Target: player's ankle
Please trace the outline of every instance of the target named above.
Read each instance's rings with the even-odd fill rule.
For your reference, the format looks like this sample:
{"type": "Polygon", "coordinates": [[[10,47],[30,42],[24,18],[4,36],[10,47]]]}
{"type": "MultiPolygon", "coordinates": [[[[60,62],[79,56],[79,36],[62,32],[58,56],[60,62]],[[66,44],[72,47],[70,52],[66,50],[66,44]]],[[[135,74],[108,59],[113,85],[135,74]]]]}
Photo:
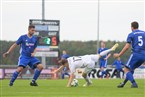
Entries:
{"type": "Polygon", "coordinates": [[[32,79],[32,83],[35,83],[37,81],[34,79],[32,79]]]}

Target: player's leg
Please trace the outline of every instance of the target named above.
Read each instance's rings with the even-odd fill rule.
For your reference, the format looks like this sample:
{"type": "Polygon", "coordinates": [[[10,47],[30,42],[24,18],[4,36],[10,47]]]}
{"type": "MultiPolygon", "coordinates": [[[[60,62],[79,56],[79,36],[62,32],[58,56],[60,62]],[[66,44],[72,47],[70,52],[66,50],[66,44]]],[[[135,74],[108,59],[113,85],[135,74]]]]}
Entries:
{"type": "Polygon", "coordinates": [[[14,72],[10,81],[9,86],[13,86],[14,81],[16,80],[20,72],[22,72],[23,69],[27,66],[28,62],[27,58],[26,58],[22,56],[20,56],[18,62],[18,66],[16,71],[14,72]]]}
{"type": "Polygon", "coordinates": [[[62,73],[62,79],[64,79],[65,75],[65,73],[62,73]]]}
{"type": "Polygon", "coordinates": [[[122,75],[122,78],[124,78],[124,73],[123,69],[122,69],[119,71],[123,73],[122,75]]]}
{"type": "Polygon", "coordinates": [[[88,76],[88,75],[92,70],[92,68],[93,70],[95,66],[95,62],[91,61],[90,61],[87,66],[86,68],[85,66],[85,69],[82,75],[86,82],[87,83],[82,86],[89,86],[93,83],[92,82],[88,76]]]}
{"type": "Polygon", "coordinates": [[[101,67],[100,69],[101,73],[101,77],[99,78],[103,78],[104,74],[106,74],[105,70],[104,72],[104,67],[101,67]]]}
{"type": "Polygon", "coordinates": [[[100,67],[101,73],[101,77],[102,79],[105,74],[107,79],[108,77],[108,76],[107,72],[103,69],[106,68],[107,64],[107,59],[106,61],[104,60],[105,61],[100,61],[101,63],[101,69],[100,67]]]}
{"type": "Polygon", "coordinates": [[[135,68],[139,67],[143,62],[143,61],[139,59],[143,59],[141,57],[135,54],[132,54],[129,59],[124,69],[125,75],[126,73],[126,77],[124,81],[124,82],[119,85],[118,84],[118,88],[120,88],[125,87],[123,86],[127,83],[128,79],[132,84],[132,86],[130,87],[135,88],[139,87],[138,86],[136,83],[134,78],[133,75],[135,68]]]}
{"type": "MultiPolygon", "coordinates": [[[[106,75],[107,80],[109,78],[109,74],[107,73],[110,73],[106,70],[105,69],[103,73],[106,75]]],[[[105,59],[103,66],[105,68],[107,68],[108,61],[106,60],[105,59]]]]}
{"type": "Polygon", "coordinates": [[[71,75],[67,72],[65,72],[65,75],[69,76],[71,75]]]}
{"type": "Polygon", "coordinates": [[[22,72],[22,71],[24,67],[20,66],[18,67],[17,68],[17,69],[13,74],[9,84],[9,86],[13,86],[14,81],[16,80],[20,72],[22,72]]]}
{"type": "Polygon", "coordinates": [[[120,78],[120,70],[117,70],[117,78],[120,78]]]}
{"type": "Polygon", "coordinates": [[[30,84],[32,86],[38,86],[38,83],[37,85],[36,81],[40,75],[43,68],[42,64],[37,64],[37,68],[35,70],[33,78],[30,84]]]}
{"type": "Polygon", "coordinates": [[[104,56],[111,52],[111,51],[115,51],[116,49],[119,45],[117,42],[113,47],[107,50],[103,51],[98,55],[103,56],[104,56]]]}
{"type": "MultiPolygon", "coordinates": [[[[82,75],[86,82],[87,83],[82,86],[88,86],[92,84],[92,82],[88,76],[88,73],[84,72],[83,73],[82,75]]],[[[92,70],[92,69],[91,68],[91,70],[92,70]]]]}
{"type": "Polygon", "coordinates": [[[30,84],[32,86],[38,86],[38,83],[37,85],[36,81],[40,75],[43,68],[42,64],[40,64],[40,62],[37,58],[33,57],[34,58],[31,58],[29,66],[33,69],[35,69],[34,75],[32,80],[30,84]]]}

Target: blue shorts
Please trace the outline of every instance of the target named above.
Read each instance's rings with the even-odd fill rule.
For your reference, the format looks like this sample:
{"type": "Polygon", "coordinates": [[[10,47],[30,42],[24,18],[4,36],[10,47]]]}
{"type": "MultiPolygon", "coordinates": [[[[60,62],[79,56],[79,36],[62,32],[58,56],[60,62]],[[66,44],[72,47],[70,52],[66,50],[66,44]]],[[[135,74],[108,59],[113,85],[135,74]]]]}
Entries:
{"type": "Polygon", "coordinates": [[[18,66],[21,66],[25,68],[28,64],[30,67],[30,68],[35,69],[38,63],[39,64],[40,64],[40,60],[39,60],[35,57],[29,57],[25,56],[21,56],[19,57],[18,66]]]}
{"type": "Polygon", "coordinates": [[[141,54],[140,54],[135,53],[131,54],[129,59],[125,67],[129,68],[132,72],[133,71],[145,62],[145,55],[141,54]]]}
{"type": "Polygon", "coordinates": [[[107,60],[100,60],[100,68],[103,68],[101,67],[106,68],[107,66],[107,60]]]}

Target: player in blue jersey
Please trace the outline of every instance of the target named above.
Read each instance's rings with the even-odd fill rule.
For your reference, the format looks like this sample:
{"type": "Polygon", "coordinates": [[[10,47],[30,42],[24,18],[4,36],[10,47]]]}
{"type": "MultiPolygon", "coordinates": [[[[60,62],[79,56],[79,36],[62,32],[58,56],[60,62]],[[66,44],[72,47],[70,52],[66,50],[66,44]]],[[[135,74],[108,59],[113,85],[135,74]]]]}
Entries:
{"type": "Polygon", "coordinates": [[[31,67],[29,68],[35,69],[34,75],[32,80],[30,84],[32,86],[38,86],[38,83],[37,85],[36,81],[38,78],[43,68],[42,64],[40,64],[40,61],[38,59],[34,57],[36,51],[37,43],[37,37],[33,36],[33,35],[35,32],[35,26],[31,25],[28,28],[28,34],[27,34],[20,36],[18,40],[11,46],[7,52],[3,54],[3,57],[7,57],[7,55],[8,55],[14,50],[17,45],[20,45],[20,56],[19,58],[17,70],[14,72],[10,81],[9,86],[13,86],[13,84],[16,79],[22,70],[28,65],[31,67]]]}
{"type": "MultiPolygon", "coordinates": [[[[104,68],[108,67],[107,66],[107,59],[112,55],[108,53],[108,54],[100,58],[99,62],[100,64],[101,78],[103,78],[104,74],[107,75],[108,78],[108,76],[106,71],[104,71],[104,68]]],[[[103,51],[104,51],[109,49],[105,47],[106,45],[104,41],[101,41],[101,48],[99,48],[98,53],[99,54],[103,51]]]]}
{"type": "Polygon", "coordinates": [[[66,59],[70,57],[67,53],[66,50],[63,50],[62,52],[61,59],[66,59]]]}
{"type": "Polygon", "coordinates": [[[124,72],[122,68],[123,65],[124,67],[124,63],[121,61],[120,57],[118,57],[117,60],[116,59],[112,65],[113,67],[115,64],[115,67],[117,71],[117,78],[120,78],[120,72],[123,72],[123,76],[124,76],[124,72]]]}
{"type": "MultiPolygon", "coordinates": [[[[66,67],[64,67],[62,73],[62,79],[64,79],[65,75],[70,76],[70,74],[68,72],[68,68],[66,67]]],[[[66,59],[70,57],[67,53],[65,49],[64,51],[63,49],[61,59],[66,59]]]]}
{"type": "Polygon", "coordinates": [[[140,30],[138,30],[139,25],[138,22],[132,22],[131,25],[132,32],[128,35],[127,39],[127,43],[126,44],[122,50],[119,54],[114,54],[114,58],[115,56],[116,58],[122,56],[131,46],[132,48],[132,54],[131,54],[129,59],[124,69],[125,74],[126,72],[126,77],[124,81],[123,83],[122,81],[122,83],[118,85],[118,89],[119,88],[125,87],[124,86],[128,80],[132,83],[131,88],[138,88],[138,86],[133,76],[134,72],[135,69],[139,67],[139,66],[145,62],[145,56],[144,58],[145,54],[145,32],[140,30]]]}

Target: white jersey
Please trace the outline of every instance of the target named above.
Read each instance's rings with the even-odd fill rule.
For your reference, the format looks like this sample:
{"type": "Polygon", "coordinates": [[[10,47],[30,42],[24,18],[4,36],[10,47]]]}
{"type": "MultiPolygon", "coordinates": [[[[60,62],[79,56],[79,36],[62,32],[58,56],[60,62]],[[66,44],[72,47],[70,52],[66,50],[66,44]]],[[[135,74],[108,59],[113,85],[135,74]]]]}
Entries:
{"type": "Polygon", "coordinates": [[[84,68],[93,69],[95,66],[95,62],[98,62],[99,58],[99,55],[96,54],[92,55],[94,54],[90,55],[78,56],[69,57],[68,60],[67,58],[69,66],[70,70],[71,73],[75,73],[75,70],[78,68],[84,68]]]}

